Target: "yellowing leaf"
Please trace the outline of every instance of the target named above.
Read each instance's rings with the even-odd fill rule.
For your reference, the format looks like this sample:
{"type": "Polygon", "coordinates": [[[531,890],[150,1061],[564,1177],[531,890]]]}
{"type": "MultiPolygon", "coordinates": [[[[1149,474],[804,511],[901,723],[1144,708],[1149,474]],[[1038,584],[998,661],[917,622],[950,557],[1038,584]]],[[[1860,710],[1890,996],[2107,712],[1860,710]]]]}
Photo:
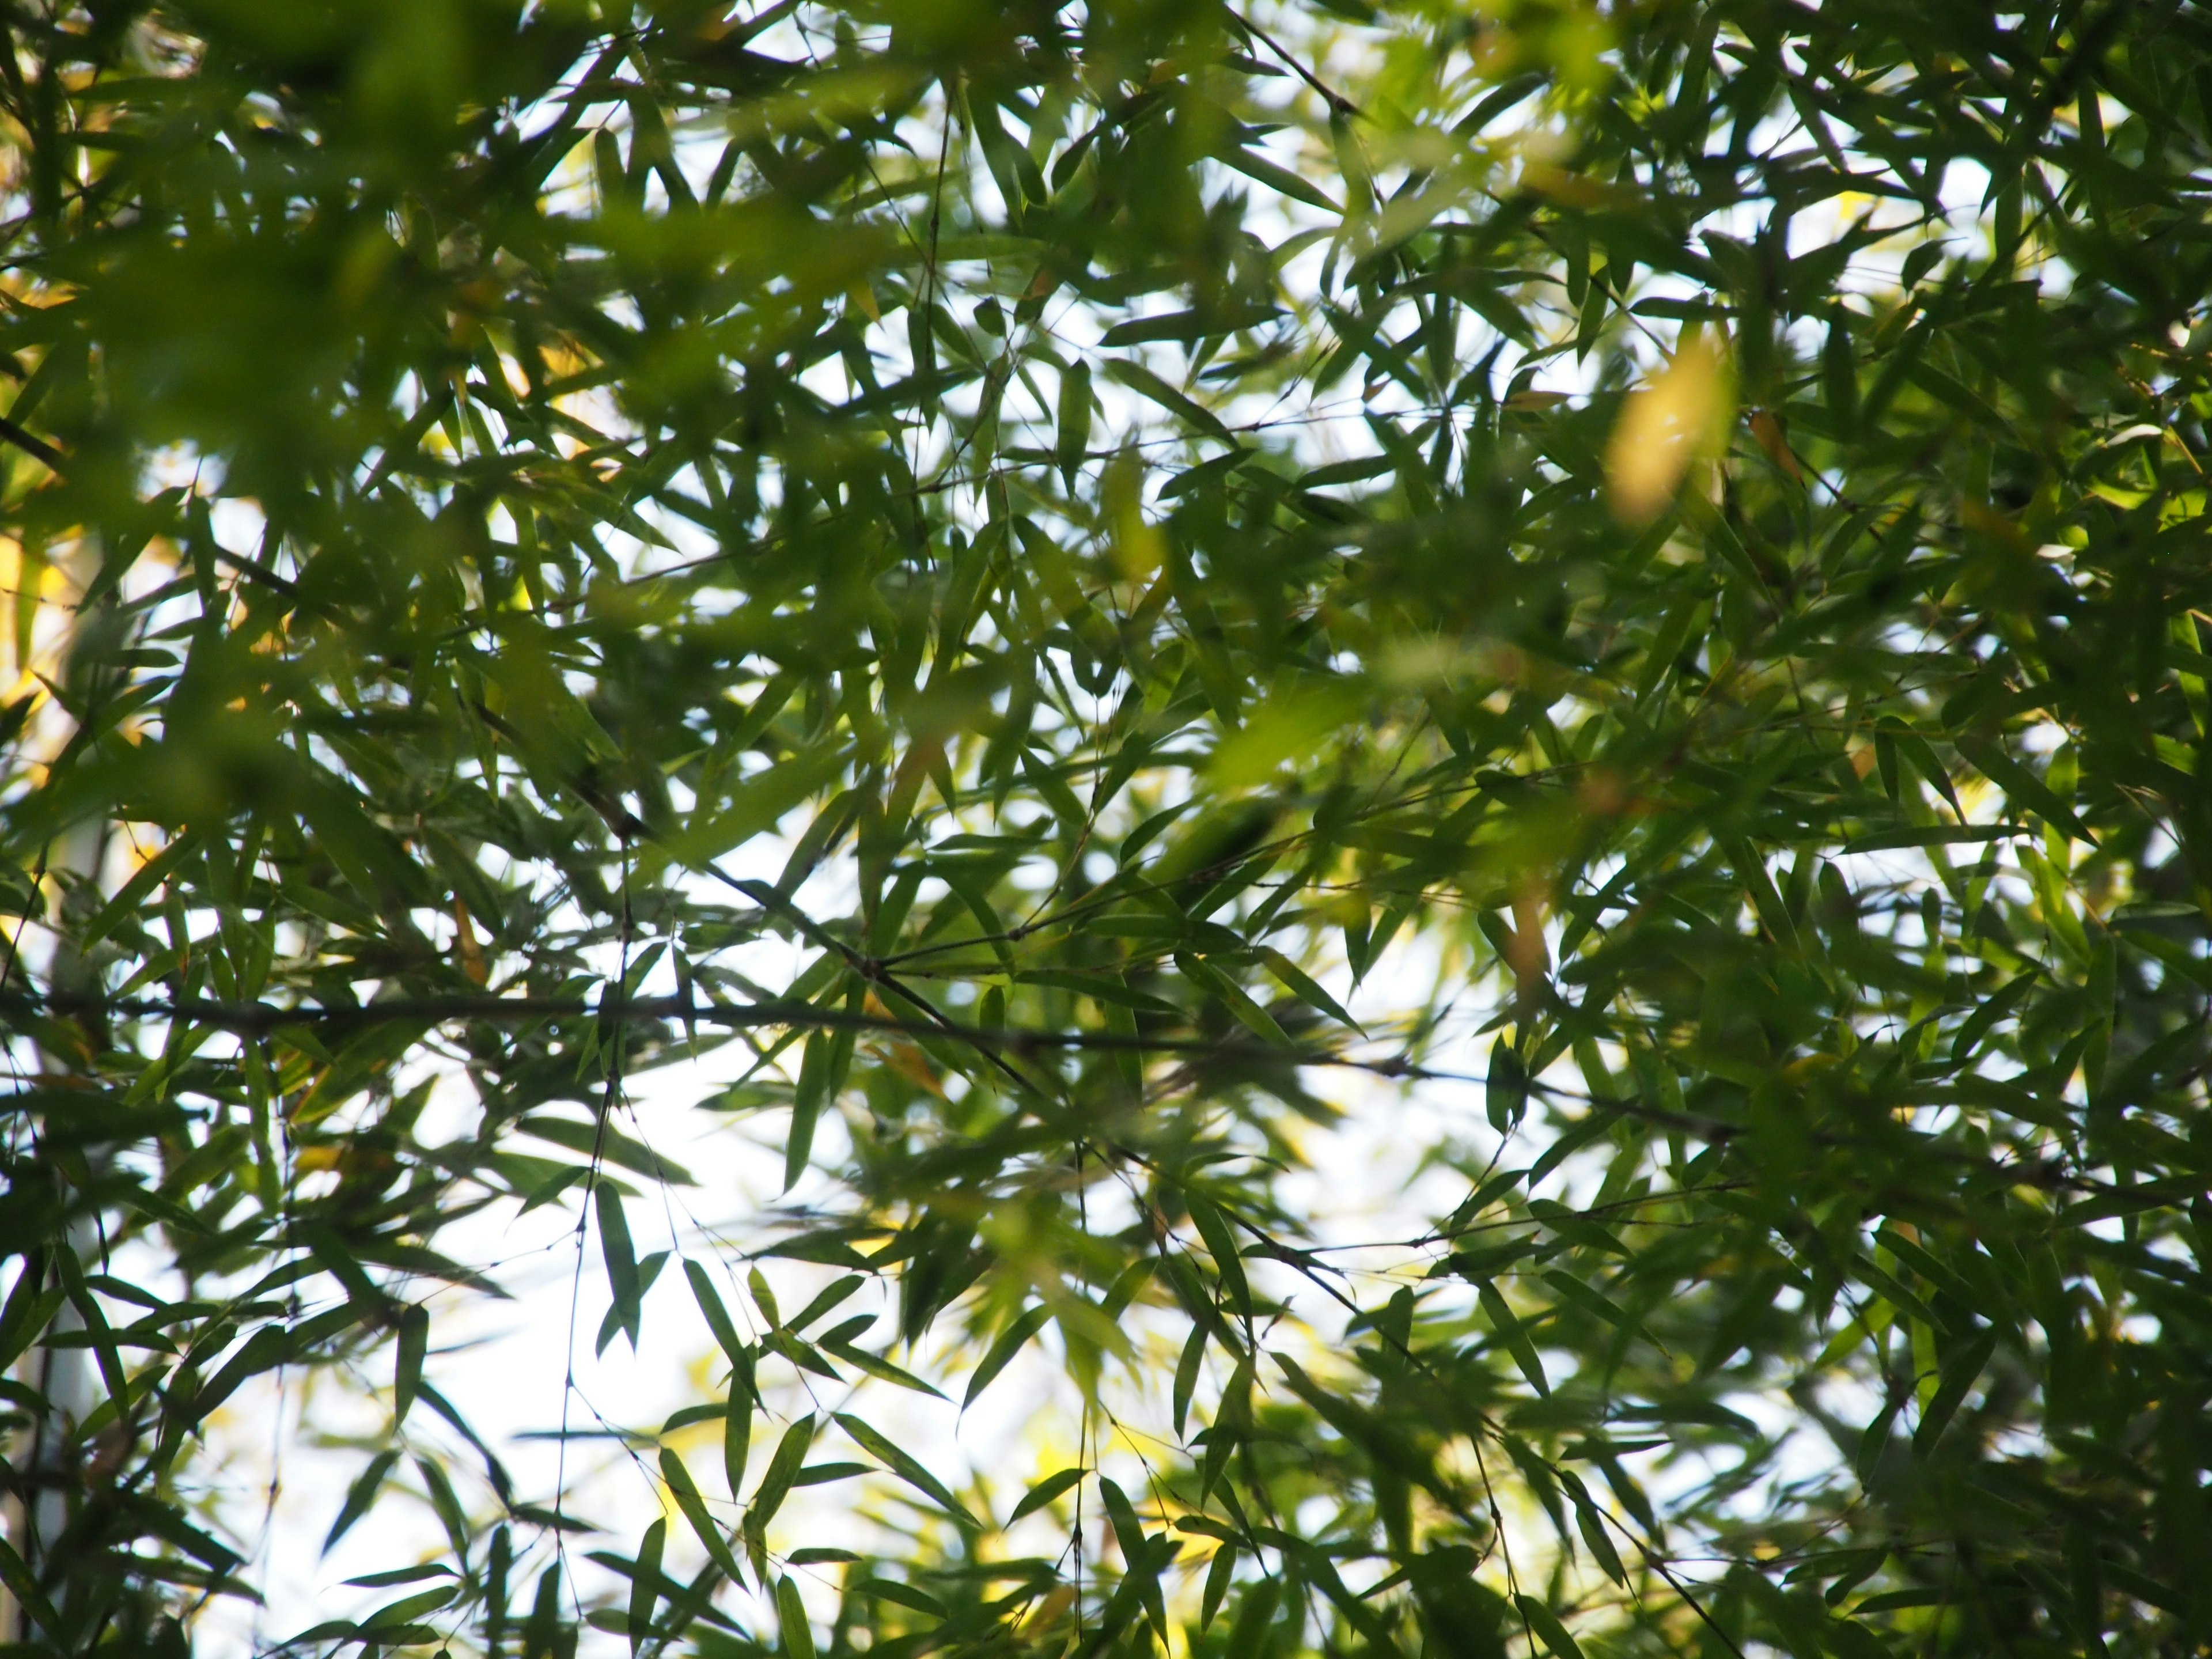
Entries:
{"type": "Polygon", "coordinates": [[[481,988],[489,982],[489,968],[479,942],[476,936],[465,902],[456,897],[454,903],[456,923],[456,950],[463,972],[471,982],[481,988]]]}
{"type": "Polygon", "coordinates": [[[1631,396],[1613,434],[1607,459],[1607,485],[1615,515],[1632,525],[1650,521],[1668,505],[1693,462],[1718,451],[1734,412],[1732,377],[1722,342],[1703,331],[1686,337],[1674,359],[1645,386],[1631,396]]]}

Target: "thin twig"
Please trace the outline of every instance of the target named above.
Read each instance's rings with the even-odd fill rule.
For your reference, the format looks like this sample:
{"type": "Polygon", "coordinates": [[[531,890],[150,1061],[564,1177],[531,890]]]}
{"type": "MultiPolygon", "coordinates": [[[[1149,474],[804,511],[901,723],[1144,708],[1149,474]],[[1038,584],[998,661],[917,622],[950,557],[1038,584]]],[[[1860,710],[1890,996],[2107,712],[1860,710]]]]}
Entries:
{"type": "Polygon", "coordinates": [[[1238,27],[1258,40],[1319,94],[1332,109],[1343,114],[1357,116],[1364,113],[1353,101],[1322,82],[1301,61],[1249,18],[1231,7],[1227,14],[1238,27]]]}

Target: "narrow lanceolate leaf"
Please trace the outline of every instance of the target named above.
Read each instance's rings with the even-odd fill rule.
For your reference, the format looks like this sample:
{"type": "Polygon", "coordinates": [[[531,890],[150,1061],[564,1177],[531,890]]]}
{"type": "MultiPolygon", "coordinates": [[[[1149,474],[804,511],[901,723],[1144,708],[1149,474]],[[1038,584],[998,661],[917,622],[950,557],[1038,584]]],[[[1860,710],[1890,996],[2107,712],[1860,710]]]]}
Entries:
{"type": "Polygon", "coordinates": [[[428,1309],[418,1304],[404,1309],[400,1314],[393,1399],[394,1425],[403,1424],[421,1387],[428,1337],[428,1309]]]}
{"type": "Polygon", "coordinates": [[[1193,1223],[1204,1240],[1223,1283],[1240,1313],[1249,1318],[1253,1310],[1252,1297],[1231,1222],[1209,1197],[1193,1192],[1186,1192],[1185,1196],[1193,1223]]]}
{"type": "Polygon", "coordinates": [[[1230,1659],[1253,1659],[1263,1650],[1275,1614],[1281,1591],[1281,1579],[1271,1576],[1246,1590],[1229,1633],[1224,1651],[1230,1659]]]}
{"type": "Polygon", "coordinates": [[[843,1058],[850,1054],[851,1040],[848,1033],[822,1033],[807,1039],[794,1091],[792,1120],[787,1138],[783,1189],[787,1192],[798,1182],[810,1158],[817,1124],[823,1107],[839,1085],[843,1058]]]}
{"type": "Polygon", "coordinates": [[[344,1499],[323,1541],[322,1553],[325,1554],[372,1507],[383,1483],[401,1454],[396,1449],[387,1449],[375,1455],[348,1489],[344,1499]]]}
{"type": "Polygon", "coordinates": [[[723,1457],[727,1487],[733,1499],[740,1494],[749,1457],[753,1419],[757,1403],[753,1360],[750,1352],[742,1352],[733,1362],[724,1411],[723,1457]]]}
{"type": "Polygon", "coordinates": [[[1970,1340],[1943,1364],[1936,1390],[1925,1407],[1912,1438],[1915,1452],[1924,1456],[1933,1449],[1995,1352],[1996,1342],[1994,1334],[1986,1332],[1970,1340]]]}
{"type": "Polygon", "coordinates": [[[846,1413],[837,1413],[835,1419],[854,1441],[876,1457],[902,1480],[918,1489],[952,1516],[973,1524],[973,1517],[943,1484],[917,1461],[868,1424],[846,1413]]]}
{"type": "Polygon", "coordinates": [[[1209,1333],[1206,1323],[1194,1321],[1182,1349],[1173,1379],[1171,1393],[1171,1406],[1175,1431],[1179,1437],[1184,1432],[1188,1413],[1203,1361],[1209,1333]]]}
{"type": "Polygon", "coordinates": [[[454,1576],[455,1569],[442,1564],[433,1563],[416,1567],[399,1569],[360,1576],[345,1581],[349,1585],[380,1588],[399,1583],[418,1582],[426,1577],[454,1576]]]}
{"type": "Polygon", "coordinates": [[[792,1577],[787,1573],[776,1582],[775,1597],[783,1650],[788,1659],[815,1659],[816,1650],[804,1602],[792,1577]]]}
{"type": "Polygon", "coordinates": [[[687,1258],[683,1267],[696,1302],[718,1345],[734,1366],[748,1363],[748,1346],[739,1337],[705,1265],[687,1258]]]}
{"type": "Polygon", "coordinates": [[[631,1585],[629,1611],[629,1633],[631,1652],[635,1655],[649,1638],[659,1595],[661,1559],[665,1540],[666,1519],[657,1518],[648,1524],[638,1549],[631,1585]]]}
{"type": "Polygon", "coordinates": [[[1234,1577],[1239,1552],[1235,1545],[1224,1543],[1218,1547],[1208,1571],[1201,1596],[1200,1626],[1201,1632],[1210,1627],[1224,1600],[1234,1577]]]}
{"type": "Polygon", "coordinates": [[[1154,372],[1136,362],[1123,358],[1109,362],[1106,372],[1125,386],[1182,419],[1190,427],[1213,436],[1226,439],[1230,434],[1218,416],[1186,393],[1172,386],[1154,372]]]}
{"type": "Polygon", "coordinates": [[[1091,369],[1088,364],[1079,360],[1061,374],[1059,388],[1055,454],[1063,473],[1071,477],[1086,456],[1093,417],[1091,369]]]}
{"type": "Polygon", "coordinates": [[[256,1330],[205,1383],[191,1395],[186,1409],[191,1422],[201,1422],[249,1380],[283,1364],[293,1349],[289,1333],[273,1324],[256,1330]]]}
{"type": "Polygon", "coordinates": [[[1545,1603],[1534,1597],[1524,1594],[1516,1596],[1516,1602],[1529,1628],[1557,1659],[1582,1659],[1582,1650],[1558,1618],[1545,1603]]]}
{"type": "Polygon", "coordinates": [[[1478,1287],[1479,1299],[1487,1321],[1532,1387],[1539,1395],[1547,1396],[1551,1389],[1540,1359],[1519,1319],[1492,1285],[1486,1283],[1478,1287]]]}
{"type": "Polygon", "coordinates": [[[832,1283],[786,1322],[786,1328],[795,1334],[803,1332],[814,1322],[846,1301],[867,1281],[863,1274],[848,1274],[832,1283]]]}
{"type": "Polygon", "coordinates": [[[1102,1476],[1098,1484],[1106,1513],[1124,1559],[1133,1564],[1144,1559],[1146,1553],[1146,1534],[1129,1500],[1118,1485],[1102,1476]]]}
{"type": "Polygon", "coordinates": [[[627,1333],[634,1348],[638,1339],[641,1310],[641,1289],[639,1271],[620,1195],[611,1184],[602,1182],[594,1187],[594,1208],[599,1227],[603,1261],[616,1323],[627,1333]]]}
{"type": "Polygon", "coordinates": [[[1053,1316],[1049,1305],[1041,1304],[1024,1311],[1001,1333],[971,1374],[962,1407],[972,1406],[979,1395],[1053,1316]]]}
{"type": "Polygon", "coordinates": [[[66,1639],[65,1626],[37,1579],[17,1551],[6,1540],[0,1540],[0,1583],[3,1583],[16,1603],[51,1639],[58,1642],[66,1639]]]}
{"type": "Polygon", "coordinates": [[[395,1632],[410,1628],[416,1621],[449,1605],[460,1592],[458,1585],[447,1585],[398,1599],[383,1606],[359,1622],[358,1629],[362,1632],[395,1632]]]}
{"type": "Polygon", "coordinates": [[[1232,145],[1219,151],[1219,157],[1227,166],[1292,198],[1332,213],[1341,212],[1341,208],[1310,181],[1286,168],[1232,145]]]}
{"type": "Polygon", "coordinates": [[[1025,1516],[1049,1504],[1083,1480],[1087,1471],[1080,1468],[1071,1468],[1056,1472],[1029,1489],[1010,1516],[1006,1523],[1009,1528],[1025,1516]]]}
{"type": "Polygon", "coordinates": [[[796,1480],[814,1435],[815,1419],[811,1413],[793,1422],[786,1429],[752,1498],[747,1523],[756,1528],[763,1528],[777,1512],[796,1480]]]}
{"type": "Polygon", "coordinates": [[[1261,953],[1272,975],[1304,1001],[1341,1024],[1364,1036],[1364,1030],[1334,997],[1297,965],[1276,951],[1267,950],[1261,953]]]}
{"type": "Polygon", "coordinates": [[[941,1620],[947,1616],[947,1610],[941,1601],[913,1586],[890,1580],[878,1578],[864,1581],[856,1587],[860,1593],[875,1600],[892,1602],[941,1620]]]}
{"type": "Polygon", "coordinates": [[[67,1292],[62,1286],[41,1287],[39,1275],[21,1271],[0,1314],[0,1365],[10,1365],[66,1303],[67,1292]]]}
{"type": "Polygon", "coordinates": [[[1528,1085],[1525,1065],[1521,1055],[1500,1036],[1490,1050],[1486,1091],[1486,1111],[1492,1127],[1504,1133],[1518,1123],[1525,1109],[1528,1085]]]}
{"type": "Polygon", "coordinates": [[[1577,1529],[1601,1570],[1618,1585],[1626,1588],[1626,1573],[1605,1519],[1578,1477],[1570,1470],[1562,1470],[1560,1477],[1573,1503],[1576,1512],[1577,1529]]]}
{"type": "Polygon", "coordinates": [[[742,1584],[745,1580],[728,1542],[712,1517],[703,1497],[679,1456],[671,1449],[664,1448],[659,1454],[660,1470],[672,1496],[710,1559],[732,1583],[742,1584]]]}
{"type": "Polygon", "coordinates": [[[833,1337],[825,1337],[819,1345],[823,1351],[881,1380],[939,1400],[945,1398],[942,1392],[921,1378],[878,1355],[833,1337]]]}
{"type": "Polygon", "coordinates": [[[72,1251],[58,1252],[56,1260],[88,1339],[104,1385],[111,1400],[119,1403],[128,1397],[129,1382],[112,1334],[99,1303],[85,1285],[82,1269],[72,1251]]]}

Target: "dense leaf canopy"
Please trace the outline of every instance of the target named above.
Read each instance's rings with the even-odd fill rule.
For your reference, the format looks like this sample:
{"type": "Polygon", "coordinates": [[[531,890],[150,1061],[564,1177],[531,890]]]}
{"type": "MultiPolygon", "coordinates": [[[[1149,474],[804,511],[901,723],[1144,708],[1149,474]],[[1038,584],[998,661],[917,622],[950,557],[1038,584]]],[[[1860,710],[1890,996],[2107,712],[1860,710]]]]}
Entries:
{"type": "Polygon", "coordinates": [[[13,623],[0,763],[7,1609],[20,1653],[187,1652],[225,1603],[273,1595],[211,1445],[222,1416],[288,1376],[367,1392],[378,1410],[318,1528],[420,1495],[436,1541],[262,1643],[491,1654],[1401,1656],[2197,1654],[2212,1641],[2212,1060],[2205,465],[2212,463],[2212,20],[2175,0],[7,0],[0,506],[13,623]],[[574,1218],[578,1291],[616,1354],[672,1319],[715,1345],[691,1406],[619,1442],[660,1505],[641,1530],[510,1472],[509,1429],[454,1403],[441,1330],[501,1274],[452,1242],[463,1218],[532,1206],[574,1218]],[[775,1148],[784,1198],[737,1205],[654,1150],[641,1091],[714,1071],[716,1133],[775,1148]],[[1031,1376],[1059,1457],[963,1461],[950,1429],[1006,1395],[1031,1376]],[[1416,1176],[1384,1239],[1331,1231],[1314,1197],[1386,1152],[1416,1176]]]}

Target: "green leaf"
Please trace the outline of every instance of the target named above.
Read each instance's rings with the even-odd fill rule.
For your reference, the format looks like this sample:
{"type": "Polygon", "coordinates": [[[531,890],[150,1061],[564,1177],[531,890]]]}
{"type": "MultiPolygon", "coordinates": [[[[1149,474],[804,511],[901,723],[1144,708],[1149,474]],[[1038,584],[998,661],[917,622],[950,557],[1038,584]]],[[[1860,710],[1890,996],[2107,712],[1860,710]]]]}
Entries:
{"type": "Polygon", "coordinates": [[[1486,1319],[1532,1387],[1540,1395],[1548,1397],[1551,1390],[1540,1360],[1519,1320],[1492,1284],[1485,1283],[1478,1286],[1478,1296],[1486,1319]]]}
{"type": "Polygon", "coordinates": [[[1146,1534],[1131,1503],[1117,1484],[1102,1476],[1098,1484],[1105,1511],[1125,1561],[1134,1563],[1146,1559],[1146,1534]]]}
{"type": "Polygon", "coordinates": [[[418,1582],[426,1577],[457,1576],[454,1568],[434,1563],[411,1567],[373,1573],[343,1581],[349,1585],[380,1588],[402,1583],[418,1582]]]}
{"type": "Polygon", "coordinates": [[[96,1299],[90,1293],[73,1251],[63,1250],[55,1258],[72,1304],[76,1309],[110,1400],[118,1403],[129,1398],[129,1383],[112,1333],[96,1299]]]}
{"type": "Polygon", "coordinates": [[[665,1540],[666,1519],[656,1518],[647,1526],[635,1557],[635,1571],[632,1575],[628,1626],[631,1652],[635,1655],[649,1638],[658,1598],[661,1558],[665,1540]]]}
{"type": "Polygon", "coordinates": [[[1047,1506],[1084,1479],[1088,1471],[1079,1467],[1060,1470],[1030,1488],[1008,1518],[1006,1526],[1009,1529],[1025,1516],[1047,1506]]]}
{"type": "Polygon", "coordinates": [[[1198,430],[1226,441],[1231,434],[1218,416],[1187,395],[1171,386],[1143,365],[1124,359],[1115,359],[1106,364],[1107,373],[1115,380],[1176,416],[1198,430]]]}
{"type": "Polygon", "coordinates": [[[866,1282],[865,1276],[853,1273],[836,1280],[817,1295],[798,1314],[784,1323],[784,1328],[796,1334],[847,1300],[866,1282]]]}
{"type": "Polygon", "coordinates": [[[1160,314],[1117,324],[1105,332],[1099,343],[1109,349],[1156,341],[1192,342],[1261,326],[1282,314],[1270,308],[1251,307],[1225,312],[1194,310],[1160,314]]]}
{"type": "Polygon", "coordinates": [[[1551,1609],[1541,1601],[1527,1595],[1517,1595],[1514,1599],[1532,1632],[1542,1639],[1548,1650],[1559,1659],[1583,1659],[1580,1648],[1551,1609]]]}
{"type": "Polygon", "coordinates": [[[851,1031],[818,1032],[807,1039],[794,1091],[792,1122],[787,1137],[783,1191],[788,1192],[808,1165],[815,1129],[823,1107],[834,1099],[842,1086],[854,1048],[851,1031]]]}
{"type": "Polygon", "coordinates": [[[1936,1390],[1923,1409],[1913,1437],[1914,1452],[1923,1458],[1929,1454],[1991,1358],[1996,1344],[1994,1334],[1985,1333],[1971,1340],[1944,1362],[1936,1390]]]}
{"type": "Polygon", "coordinates": [[[1988,778],[2006,792],[2008,798],[2028,806],[2075,838],[2096,845],[2095,838],[2046,784],[2008,755],[1996,741],[1975,736],[1959,738],[1957,748],[1988,778]]]}
{"type": "Polygon", "coordinates": [[[815,1659],[816,1650],[811,1627],[801,1597],[793,1579],[787,1573],[777,1579],[775,1593],[782,1648],[788,1659],[815,1659]]]}
{"type": "Polygon", "coordinates": [[[1201,1632],[1209,1628],[1218,1612],[1232,1582],[1239,1550],[1234,1544],[1224,1543],[1216,1547],[1202,1591],[1200,1626],[1201,1632]]]}
{"type": "Polygon", "coordinates": [[[188,1411],[190,1422],[201,1422],[249,1379],[284,1363],[293,1348],[289,1333],[277,1326],[264,1326],[252,1333],[217,1373],[191,1395],[188,1411]]]}
{"type": "Polygon", "coordinates": [[[811,1413],[793,1422],[785,1431],[753,1495],[746,1522],[756,1532],[765,1528],[793,1488],[813,1438],[816,1419],[811,1413]]]}
{"type": "Polygon", "coordinates": [[[1202,1364],[1209,1334],[1206,1323],[1194,1321],[1178,1361],[1172,1388],[1172,1407],[1175,1429],[1179,1437],[1184,1433],[1188,1412],[1202,1364]]]}
{"type": "Polygon", "coordinates": [[[743,1584],[745,1581],[733,1553],[708,1510],[705,1500],[677,1452],[664,1447],[659,1453],[659,1467],[671,1494],[711,1560],[732,1583],[743,1584]]]}
{"type": "Polygon", "coordinates": [[[1088,451],[1093,412],[1091,369],[1088,364],[1079,359],[1061,374],[1059,385],[1055,454],[1059,465],[1071,481],[1075,470],[1081,465],[1088,451]]]}
{"type": "Polygon", "coordinates": [[[420,1389],[428,1346],[429,1318],[428,1308],[416,1304],[400,1311],[394,1388],[393,1417],[395,1428],[404,1421],[420,1389]]]}
{"type": "Polygon", "coordinates": [[[855,1592],[876,1600],[886,1601],[942,1620],[949,1616],[947,1609],[935,1598],[911,1585],[881,1578],[869,1578],[853,1586],[855,1592]]]}
{"type": "Polygon", "coordinates": [[[1333,214],[1340,214],[1344,210],[1310,181],[1290,170],[1235,146],[1226,146],[1216,152],[1218,158],[1235,170],[1288,197],[1333,214]]]}
{"type": "Polygon", "coordinates": [[[977,1524],[971,1515],[922,1465],[866,1423],[847,1413],[836,1413],[835,1419],[852,1438],[904,1481],[919,1490],[953,1516],[972,1526],[977,1524]]]}
{"type": "Polygon", "coordinates": [[[1502,1135],[1512,1132],[1525,1111],[1528,1084],[1526,1067],[1519,1053],[1501,1036],[1493,1045],[1490,1053],[1486,1085],[1486,1115],[1492,1128],[1502,1135]]]}
{"type": "Polygon", "coordinates": [[[756,1267],[748,1269],[747,1279],[748,1289],[762,1317],[772,1330],[781,1329],[784,1322],[781,1319],[778,1303],[765,1276],[756,1267]]]}
{"type": "Polygon", "coordinates": [[[704,1265],[687,1258],[683,1266],[695,1300],[715,1340],[733,1366],[750,1363],[750,1351],[738,1334],[704,1265]]]}
{"type": "Polygon", "coordinates": [[[1272,1628],[1281,1589],[1281,1580],[1271,1576],[1246,1589],[1224,1647],[1225,1659],[1255,1659],[1262,1652],[1272,1628]]]}
{"type": "Polygon", "coordinates": [[[359,1621],[358,1628],[364,1632],[391,1632],[410,1626],[425,1615],[448,1606],[460,1594],[461,1585],[449,1584],[393,1601],[359,1621]]]}
{"type": "Polygon", "coordinates": [[[1626,1574],[1603,1516],[1591,1499],[1580,1479],[1571,1471],[1560,1470],[1560,1479],[1576,1510],[1577,1529],[1601,1569],[1616,1585],[1627,1589],[1626,1574]]]}
{"type": "Polygon", "coordinates": [[[1273,975],[1301,1000],[1364,1036],[1364,1030],[1326,990],[1276,951],[1270,949],[1261,951],[1261,957],[1273,975]]]}
{"type": "Polygon", "coordinates": [[[694,1177],[679,1165],[660,1157],[610,1124],[603,1126],[533,1114],[517,1121],[516,1129],[540,1139],[657,1180],[684,1186],[696,1184],[694,1177]]]}
{"type": "Polygon", "coordinates": [[[902,1388],[942,1400],[945,1398],[942,1392],[921,1378],[875,1353],[862,1350],[848,1342],[825,1336],[818,1344],[823,1350],[872,1376],[902,1388]]]}
{"type": "Polygon", "coordinates": [[[733,1499],[741,1494],[749,1455],[756,1395],[752,1358],[750,1354],[734,1362],[724,1413],[723,1458],[727,1487],[733,1499]]]}
{"type": "Polygon", "coordinates": [[[1254,1314],[1252,1296],[1229,1219],[1209,1197],[1186,1187],[1183,1195],[1194,1224],[1206,1245],[1222,1281],[1242,1315],[1248,1319],[1254,1314]]]}
{"type": "Polygon", "coordinates": [[[606,1183],[598,1183],[593,1190],[594,1209],[599,1225],[604,1265],[611,1299],[611,1318],[627,1334],[634,1350],[639,1339],[641,1314],[642,1286],[620,1194],[606,1183]]]}
{"type": "Polygon", "coordinates": [[[969,1387],[962,1403],[963,1412],[1050,1320],[1053,1311],[1048,1304],[1039,1304],[1023,1312],[1002,1331],[971,1375],[969,1387]]]}
{"type": "Polygon", "coordinates": [[[46,1634],[58,1643],[67,1640],[67,1633],[54,1607],[19,1553],[5,1539],[0,1539],[0,1579],[16,1602],[46,1634]]]}

